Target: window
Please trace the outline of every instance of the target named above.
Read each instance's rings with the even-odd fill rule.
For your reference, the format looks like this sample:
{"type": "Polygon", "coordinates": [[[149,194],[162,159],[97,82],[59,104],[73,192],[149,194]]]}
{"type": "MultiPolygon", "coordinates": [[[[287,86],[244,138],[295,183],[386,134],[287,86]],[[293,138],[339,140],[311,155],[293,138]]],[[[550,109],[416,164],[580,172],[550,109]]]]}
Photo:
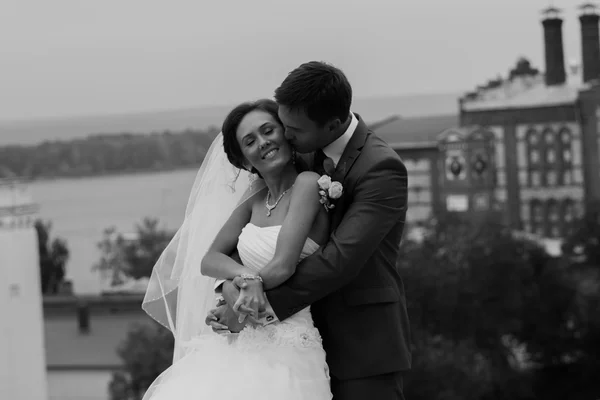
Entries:
{"type": "Polygon", "coordinates": [[[571,234],[573,230],[573,222],[575,218],[575,208],[574,201],[568,198],[563,200],[561,205],[562,229],[562,234],[567,235],[571,234]]]}
{"type": "Polygon", "coordinates": [[[557,148],[557,144],[555,138],[555,134],[551,129],[546,129],[543,134],[543,146],[542,150],[543,156],[543,165],[539,167],[543,172],[543,180],[542,184],[546,186],[557,186],[557,173],[556,164],[557,156],[556,152],[557,148]]]}
{"type": "Polygon", "coordinates": [[[572,184],[572,162],[573,157],[572,150],[572,134],[568,128],[562,128],[560,132],[559,154],[560,156],[557,164],[559,173],[560,184],[564,185],[568,185],[572,184]]]}
{"type": "Polygon", "coordinates": [[[541,185],[540,172],[536,171],[531,171],[530,176],[530,186],[534,187],[538,187],[541,185]]]}
{"type": "Polygon", "coordinates": [[[533,128],[526,133],[527,154],[528,174],[528,182],[529,186],[540,186],[541,182],[540,175],[542,162],[544,161],[541,154],[540,137],[539,133],[533,128]]]}
{"type": "Polygon", "coordinates": [[[548,145],[552,145],[554,142],[554,133],[550,130],[549,129],[545,131],[544,136],[544,140],[547,146],[548,145]]]}
{"type": "Polygon", "coordinates": [[[561,226],[559,205],[557,201],[553,199],[549,199],[547,203],[547,216],[546,220],[547,224],[547,232],[548,236],[555,238],[560,237],[560,224],[561,226]]]}
{"type": "Polygon", "coordinates": [[[543,237],[544,231],[544,222],[545,216],[543,204],[540,200],[534,199],[530,203],[530,216],[531,220],[530,222],[531,228],[531,232],[539,235],[543,237]]]}

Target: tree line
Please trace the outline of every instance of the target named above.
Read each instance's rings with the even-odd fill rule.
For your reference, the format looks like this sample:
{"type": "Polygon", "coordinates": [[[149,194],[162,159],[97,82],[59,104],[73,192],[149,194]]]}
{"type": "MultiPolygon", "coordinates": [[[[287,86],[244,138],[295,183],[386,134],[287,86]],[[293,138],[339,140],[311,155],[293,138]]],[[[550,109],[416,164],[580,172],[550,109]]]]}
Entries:
{"type": "Polygon", "coordinates": [[[15,145],[0,147],[0,178],[17,176],[35,178],[78,177],[146,171],[159,171],[199,166],[218,131],[215,127],[207,130],[194,130],[190,129],[176,133],[168,131],[150,134],[134,134],[128,133],[91,135],[85,138],[66,141],[47,141],[38,145],[26,146],[15,145]]]}

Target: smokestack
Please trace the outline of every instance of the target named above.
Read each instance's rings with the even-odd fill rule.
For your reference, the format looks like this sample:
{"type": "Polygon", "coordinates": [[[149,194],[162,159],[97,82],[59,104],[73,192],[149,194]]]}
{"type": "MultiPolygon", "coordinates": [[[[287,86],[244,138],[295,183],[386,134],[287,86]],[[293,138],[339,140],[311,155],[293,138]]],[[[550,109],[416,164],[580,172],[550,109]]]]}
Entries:
{"type": "Polygon", "coordinates": [[[545,56],[545,80],[547,86],[562,85],[566,80],[565,65],[563,48],[562,25],[563,20],[559,17],[560,9],[551,7],[542,11],[544,18],[542,22],[544,30],[545,56]]]}
{"type": "Polygon", "coordinates": [[[587,3],[578,7],[582,12],[579,18],[581,25],[582,54],[583,72],[583,81],[587,82],[600,78],[600,36],[599,23],[600,17],[596,11],[597,7],[593,4],[587,3]]]}
{"type": "Polygon", "coordinates": [[[89,309],[88,305],[84,302],[80,302],[77,306],[77,314],[79,333],[82,334],[88,334],[90,331],[90,320],[89,309]]]}

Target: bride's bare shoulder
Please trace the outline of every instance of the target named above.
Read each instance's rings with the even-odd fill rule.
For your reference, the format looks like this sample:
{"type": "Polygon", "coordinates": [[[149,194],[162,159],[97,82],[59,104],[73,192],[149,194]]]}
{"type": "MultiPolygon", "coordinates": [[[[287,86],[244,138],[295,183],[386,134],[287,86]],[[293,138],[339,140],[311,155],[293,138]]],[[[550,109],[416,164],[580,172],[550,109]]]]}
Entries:
{"type": "Polygon", "coordinates": [[[253,208],[260,203],[261,207],[264,202],[265,197],[267,193],[267,189],[268,189],[265,184],[265,187],[259,190],[255,193],[251,195],[245,203],[246,207],[248,207],[249,211],[252,211],[253,208]]]}
{"type": "Polygon", "coordinates": [[[296,178],[294,186],[297,187],[303,187],[316,189],[315,183],[319,180],[320,176],[316,173],[311,171],[303,171],[296,178]]]}

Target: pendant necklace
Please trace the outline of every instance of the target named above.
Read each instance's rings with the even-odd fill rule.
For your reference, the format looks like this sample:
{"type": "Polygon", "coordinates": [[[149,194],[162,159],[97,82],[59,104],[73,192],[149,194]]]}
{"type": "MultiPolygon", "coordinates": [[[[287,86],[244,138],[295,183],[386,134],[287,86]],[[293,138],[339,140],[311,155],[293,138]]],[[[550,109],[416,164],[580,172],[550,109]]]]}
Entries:
{"type": "Polygon", "coordinates": [[[271,215],[271,211],[276,208],[279,203],[285,194],[290,190],[293,185],[292,186],[284,191],[278,198],[273,205],[270,205],[269,202],[271,195],[270,191],[268,191],[267,197],[265,202],[265,206],[267,209],[266,217],[270,217],[271,215]]]}

